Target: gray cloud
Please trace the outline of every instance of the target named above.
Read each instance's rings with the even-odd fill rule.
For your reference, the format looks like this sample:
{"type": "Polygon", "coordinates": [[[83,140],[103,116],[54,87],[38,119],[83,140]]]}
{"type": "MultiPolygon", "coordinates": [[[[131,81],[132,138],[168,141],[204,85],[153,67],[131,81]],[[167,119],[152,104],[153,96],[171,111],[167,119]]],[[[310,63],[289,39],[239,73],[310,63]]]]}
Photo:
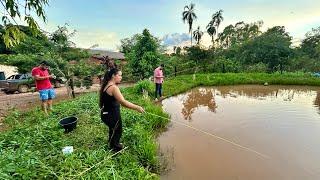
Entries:
{"type": "Polygon", "coordinates": [[[181,34],[177,33],[172,33],[174,34],[169,34],[165,35],[162,39],[162,42],[164,46],[173,46],[178,45],[184,42],[189,40],[190,38],[190,36],[188,34],[184,33],[181,34]]]}

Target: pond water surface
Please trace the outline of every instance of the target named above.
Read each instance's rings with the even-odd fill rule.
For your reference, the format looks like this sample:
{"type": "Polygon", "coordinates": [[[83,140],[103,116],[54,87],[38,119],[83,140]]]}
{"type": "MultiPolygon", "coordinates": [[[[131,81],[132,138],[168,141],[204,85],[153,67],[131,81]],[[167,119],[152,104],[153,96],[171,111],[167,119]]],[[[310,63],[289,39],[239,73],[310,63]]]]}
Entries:
{"type": "Polygon", "coordinates": [[[160,177],[163,179],[217,179],[222,180],[227,179],[260,180],[264,179],[277,180],[310,179],[319,180],[320,178],[320,88],[316,87],[292,86],[272,86],[242,85],[240,86],[201,87],[193,89],[183,94],[166,99],[162,103],[164,110],[171,115],[172,122],[167,130],[159,138],[161,152],[172,153],[172,161],[168,166],[172,169],[160,177]],[[183,123],[194,128],[187,127],[178,123],[183,123]]]}

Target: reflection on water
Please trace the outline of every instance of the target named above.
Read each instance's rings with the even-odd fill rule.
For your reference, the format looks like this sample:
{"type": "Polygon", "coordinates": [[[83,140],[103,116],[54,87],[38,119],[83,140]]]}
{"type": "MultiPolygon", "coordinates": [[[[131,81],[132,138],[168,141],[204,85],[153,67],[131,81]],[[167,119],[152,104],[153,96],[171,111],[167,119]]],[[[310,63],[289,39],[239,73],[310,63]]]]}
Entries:
{"type": "Polygon", "coordinates": [[[314,101],[314,105],[319,108],[319,114],[320,112],[320,91],[317,91],[316,97],[314,101]]]}
{"type": "Polygon", "coordinates": [[[208,107],[208,110],[212,112],[215,112],[215,110],[217,107],[215,103],[214,95],[215,95],[212,89],[198,88],[197,89],[193,89],[190,93],[187,94],[187,97],[185,101],[183,101],[183,105],[182,114],[183,114],[185,119],[187,120],[191,120],[191,116],[195,109],[199,107],[199,106],[203,106],[208,107]]]}
{"type": "Polygon", "coordinates": [[[314,105],[320,109],[320,90],[315,87],[308,87],[312,89],[304,89],[304,87],[296,86],[289,87],[283,86],[267,86],[269,87],[260,86],[258,89],[253,86],[247,85],[245,86],[237,86],[235,90],[232,86],[224,86],[216,88],[196,88],[191,90],[183,95],[179,95],[179,99],[183,102],[183,107],[181,111],[183,115],[185,120],[192,120],[191,117],[195,110],[201,107],[207,107],[209,111],[216,113],[217,103],[216,105],[215,96],[220,96],[224,98],[228,98],[246,97],[260,100],[273,99],[280,97],[280,100],[286,101],[290,101],[294,100],[295,94],[300,94],[295,98],[310,98],[310,95],[316,91],[316,97],[314,101],[314,105]],[[294,87],[296,89],[290,89],[294,87]]]}
{"type": "Polygon", "coordinates": [[[167,99],[162,102],[164,110],[170,114],[172,119],[224,138],[269,156],[271,159],[264,159],[251,152],[247,151],[228,143],[175,123],[168,130],[159,137],[160,147],[164,152],[168,149],[173,149],[173,169],[160,178],[165,179],[277,179],[316,179],[320,179],[320,115],[320,88],[316,87],[286,86],[267,86],[245,85],[243,86],[227,86],[208,88],[196,88],[186,93],[167,99]]]}

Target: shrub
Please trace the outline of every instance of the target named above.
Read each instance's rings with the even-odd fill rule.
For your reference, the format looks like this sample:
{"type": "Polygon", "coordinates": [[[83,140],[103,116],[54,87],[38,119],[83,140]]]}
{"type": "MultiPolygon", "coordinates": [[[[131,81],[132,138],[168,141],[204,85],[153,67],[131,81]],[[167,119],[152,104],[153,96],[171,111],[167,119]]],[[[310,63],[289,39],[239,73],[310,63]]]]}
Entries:
{"type": "Polygon", "coordinates": [[[245,72],[251,72],[251,73],[255,72],[264,73],[262,72],[267,72],[268,66],[265,64],[261,62],[256,64],[250,65],[246,68],[245,72]]]}
{"type": "Polygon", "coordinates": [[[147,92],[149,96],[153,94],[152,92],[154,91],[154,85],[151,81],[147,80],[143,80],[141,81],[140,81],[134,86],[135,92],[139,94],[143,94],[143,91],[147,92]]]}

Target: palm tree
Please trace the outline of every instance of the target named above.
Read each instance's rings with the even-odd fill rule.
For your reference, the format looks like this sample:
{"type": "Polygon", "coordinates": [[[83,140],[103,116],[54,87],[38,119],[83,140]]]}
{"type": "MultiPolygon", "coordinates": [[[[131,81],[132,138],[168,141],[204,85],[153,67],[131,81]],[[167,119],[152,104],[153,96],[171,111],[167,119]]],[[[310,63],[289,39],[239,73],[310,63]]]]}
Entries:
{"type": "Polygon", "coordinates": [[[197,17],[194,11],[195,4],[191,3],[189,6],[185,6],[182,15],[183,16],[182,19],[184,23],[187,21],[189,25],[189,32],[191,36],[191,47],[192,45],[192,26],[193,22],[197,17]]]}
{"type": "Polygon", "coordinates": [[[214,14],[212,15],[212,19],[210,23],[213,23],[216,27],[216,34],[218,34],[218,30],[219,26],[223,20],[224,18],[223,19],[222,14],[223,10],[220,10],[218,11],[214,14]]]}
{"type": "Polygon", "coordinates": [[[216,35],[217,31],[214,23],[212,22],[214,21],[210,21],[206,28],[207,28],[207,33],[211,36],[213,45],[214,47],[214,36],[216,35]]]}
{"type": "Polygon", "coordinates": [[[193,33],[193,36],[196,40],[197,41],[197,45],[201,44],[200,43],[200,41],[203,35],[203,33],[204,32],[200,31],[200,26],[198,26],[197,31],[196,29],[193,33]]]}

